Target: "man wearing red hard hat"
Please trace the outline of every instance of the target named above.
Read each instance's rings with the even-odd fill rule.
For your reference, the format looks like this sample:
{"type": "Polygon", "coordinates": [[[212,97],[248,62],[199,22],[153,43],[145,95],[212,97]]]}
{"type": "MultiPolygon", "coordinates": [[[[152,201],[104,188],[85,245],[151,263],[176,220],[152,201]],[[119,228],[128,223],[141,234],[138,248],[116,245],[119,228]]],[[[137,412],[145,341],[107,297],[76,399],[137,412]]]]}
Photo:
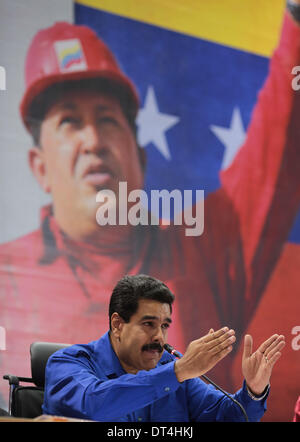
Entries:
{"type": "Polygon", "coordinates": [[[85,26],[77,26],[64,22],[60,22],[49,28],[39,31],[35,36],[29,48],[26,59],[25,70],[25,92],[20,107],[21,114],[25,125],[28,127],[27,118],[30,111],[30,107],[35,98],[50,86],[62,82],[81,79],[102,78],[110,80],[124,88],[128,95],[128,99],[132,101],[132,106],[136,114],[139,104],[138,96],[135,88],[131,82],[123,73],[120,69],[112,53],[102,40],[89,28],[85,26]]]}
{"type": "MultiPolygon", "coordinates": [[[[29,49],[26,61],[26,91],[21,104],[21,112],[24,123],[33,135],[35,146],[30,150],[29,159],[31,169],[44,191],[50,192],[53,198],[53,213],[58,226],[73,239],[88,241],[95,246],[103,240],[108,241],[109,229],[103,235],[97,224],[95,213],[96,205],[96,195],[99,190],[109,188],[117,194],[119,181],[127,181],[128,191],[143,188],[143,173],[142,169],[143,151],[136,145],[135,132],[135,119],[138,108],[138,97],[133,85],[121,71],[108,47],[87,26],[77,26],[66,23],[58,23],[50,28],[39,32],[34,39],[29,49]]],[[[128,229],[112,228],[110,243],[122,243],[128,234],[128,229]]]]}
{"type": "MultiPolygon", "coordinates": [[[[143,188],[145,161],[144,151],[136,144],[135,123],[139,102],[135,87],[122,71],[107,46],[88,27],[59,23],[36,34],[28,52],[26,62],[26,86],[20,109],[25,126],[33,136],[34,145],[29,151],[29,163],[32,171],[43,190],[51,194],[53,203],[42,209],[40,229],[0,248],[0,276],[2,295],[1,323],[7,331],[7,348],[1,371],[15,373],[27,358],[29,346],[33,341],[82,342],[97,338],[107,327],[107,302],[115,283],[125,274],[149,274],[165,282],[176,295],[173,313],[176,329],[169,333],[169,339],[182,349],[193,339],[209,330],[227,325],[236,330],[238,342],[256,308],[298,209],[299,197],[298,153],[292,141],[299,130],[294,119],[299,100],[290,85],[289,75],[292,66],[300,64],[300,30],[295,18],[287,11],[280,43],[271,62],[270,73],[256,107],[245,144],[231,167],[221,174],[222,187],[205,201],[205,233],[199,237],[186,237],[182,226],[98,225],[96,218],[97,207],[96,196],[99,190],[110,189],[117,195],[120,182],[127,182],[128,191],[143,188]],[[283,217],[281,212],[282,188],[289,197],[283,217]],[[252,172],[267,168],[263,178],[252,172]],[[268,120],[277,122],[276,130],[268,124],[268,120]]],[[[214,371],[212,376],[229,390],[231,358],[230,354],[214,371]]]]}

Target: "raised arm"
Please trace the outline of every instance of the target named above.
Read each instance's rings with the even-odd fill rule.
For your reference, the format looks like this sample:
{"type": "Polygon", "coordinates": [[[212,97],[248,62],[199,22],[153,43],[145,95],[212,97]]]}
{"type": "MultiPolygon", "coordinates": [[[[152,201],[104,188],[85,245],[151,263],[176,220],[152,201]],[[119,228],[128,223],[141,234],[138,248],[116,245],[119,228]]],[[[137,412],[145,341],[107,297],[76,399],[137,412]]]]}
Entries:
{"type": "MultiPolygon", "coordinates": [[[[149,420],[159,420],[159,416],[163,416],[169,420],[178,420],[223,421],[229,420],[238,421],[244,419],[236,405],[222,393],[198,378],[201,374],[205,373],[229,353],[235,340],[233,331],[225,327],[215,332],[211,331],[203,337],[191,343],[182,359],[175,362],[171,356],[165,354],[163,363],[156,368],[146,371],[142,370],[134,374],[126,374],[118,368],[116,363],[112,363],[112,368],[108,364],[111,358],[107,358],[103,368],[100,361],[94,360],[94,353],[87,351],[81,346],[74,346],[53,355],[48,362],[46,372],[46,378],[45,397],[43,407],[44,414],[59,415],[76,418],[104,421],[138,420],[138,411],[154,403],[155,407],[149,407],[149,420]]],[[[263,414],[265,401],[258,402],[251,399],[244,384],[243,388],[234,395],[238,400],[242,401],[251,420],[258,420],[263,414]]]]}
{"type": "Polygon", "coordinates": [[[232,204],[238,220],[242,244],[246,278],[247,313],[251,313],[256,305],[278,258],[283,244],[286,239],[299,208],[300,194],[300,151],[299,147],[300,135],[299,117],[300,113],[300,95],[292,87],[292,68],[296,65],[300,65],[300,25],[286,11],[279,44],[271,60],[269,74],[264,86],[259,94],[258,101],[253,113],[246,140],[231,166],[221,174],[222,187],[232,204]]]}

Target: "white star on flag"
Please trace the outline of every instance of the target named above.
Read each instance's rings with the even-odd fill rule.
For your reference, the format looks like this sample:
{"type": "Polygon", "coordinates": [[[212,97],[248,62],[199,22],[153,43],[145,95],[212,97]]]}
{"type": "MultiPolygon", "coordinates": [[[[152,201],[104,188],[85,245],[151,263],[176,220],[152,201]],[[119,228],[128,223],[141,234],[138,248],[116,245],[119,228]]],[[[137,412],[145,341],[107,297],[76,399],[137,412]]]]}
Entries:
{"type": "Polygon", "coordinates": [[[170,160],[171,157],[165,133],[169,129],[179,122],[179,117],[159,112],[156,98],[153,86],[149,86],[147,92],[143,109],[139,111],[137,119],[138,131],[138,138],[141,146],[145,146],[151,142],[153,143],[166,160],[170,160]]]}
{"type": "Polygon", "coordinates": [[[242,145],[246,137],[246,133],[244,129],[240,111],[238,107],[235,107],[233,111],[231,122],[229,128],[222,127],[214,125],[211,125],[210,128],[216,136],[225,146],[225,150],[222,162],[221,169],[223,170],[230,166],[238,151],[242,145]]]}

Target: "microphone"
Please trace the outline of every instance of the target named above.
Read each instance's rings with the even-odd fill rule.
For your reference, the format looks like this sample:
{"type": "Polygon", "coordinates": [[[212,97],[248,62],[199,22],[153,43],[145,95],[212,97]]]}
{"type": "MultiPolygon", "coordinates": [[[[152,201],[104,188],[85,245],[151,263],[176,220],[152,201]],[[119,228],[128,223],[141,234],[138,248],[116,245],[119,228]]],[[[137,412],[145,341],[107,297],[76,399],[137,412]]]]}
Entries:
{"type": "MultiPolygon", "coordinates": [[[[220,391],[227,397],[232,400],[235,404],[239,406],[245,418],[245,422],[249,422],[249,420],[246,412],[242,404],[235,399],[220,387],[216,384],[209,378],[205,375],[201,375],[200,377],[201,377],[209,383],[213,385],[216,389],[220,391]]],[[[164,344],[164,348],[165,350],[179,359],[182,358],[183,355],[172,347],[170,344],[164,344]]]]}
{"type": "Polygon", "coordinates": [[[165,343],[167,344],[163,344],[165,345],[163,346],[166,351],[175,356],[178,358],[181,358],[183,355],[176,350],[169,344],[165,343]]]}

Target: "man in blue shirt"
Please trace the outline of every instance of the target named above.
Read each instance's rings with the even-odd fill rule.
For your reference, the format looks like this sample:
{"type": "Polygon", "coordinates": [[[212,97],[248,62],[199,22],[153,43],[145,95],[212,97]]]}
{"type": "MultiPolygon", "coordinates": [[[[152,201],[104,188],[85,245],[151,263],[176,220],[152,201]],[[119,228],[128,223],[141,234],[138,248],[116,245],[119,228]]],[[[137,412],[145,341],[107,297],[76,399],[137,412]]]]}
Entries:
{"type": "MultiPolygon", "coordinates": [[[[232,346],[235,341],[235,331],[225,327],[217,331],[211,329],[207,335],[190,343],[183,357],[179,360],[162,349],[167,341],[168,329],[171,324],[172,305],[174,296],[165,284],[152,277],[144,275],[123,277],[113,290],[109,308],[109,318],[110,330],[98,340],[84,345],[74,345],[58,351],[49,359],[46,370],[45,398],[42,411],[46,414],[57,415],[102,421],[148,421],[152,422],[225,421],[243,421],[245,417],[238,406],[221,392],[199,378],[232,351],[232,346]]],[[[273,335],[252,354],[252,339],[250,335],[245,335],[242,369],[245,380],[241,389],[232,396],[243,405],[250,421],[260,420],[265,411],[271,373],[285,343],[282,335],[273,335]]]]}

